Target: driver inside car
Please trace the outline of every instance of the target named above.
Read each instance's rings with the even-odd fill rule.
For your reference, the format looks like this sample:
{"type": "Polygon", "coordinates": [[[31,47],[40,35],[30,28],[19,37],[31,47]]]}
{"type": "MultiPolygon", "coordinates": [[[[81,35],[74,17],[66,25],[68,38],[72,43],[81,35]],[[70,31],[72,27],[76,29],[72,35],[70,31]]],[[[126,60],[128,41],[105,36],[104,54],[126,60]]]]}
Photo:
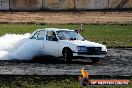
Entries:
{"type": "Polygon", "coordinates": [[[58,39],[57,40],[55,32],[52,32],[52,36],[51,40],[53,41],[57,41],[58,39]]]}

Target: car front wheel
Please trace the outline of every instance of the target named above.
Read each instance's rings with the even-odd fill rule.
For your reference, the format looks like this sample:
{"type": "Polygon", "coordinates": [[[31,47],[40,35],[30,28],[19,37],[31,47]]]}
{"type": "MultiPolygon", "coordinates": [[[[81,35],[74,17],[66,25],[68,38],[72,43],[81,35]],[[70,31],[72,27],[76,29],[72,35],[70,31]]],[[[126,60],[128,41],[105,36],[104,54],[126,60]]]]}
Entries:
{"type": "Polygon", "coordinates": [[[71,62],[73,55],[72,51],[68,48],[65,48],[63,52],[63,57],[65,62],[71,62]]]}

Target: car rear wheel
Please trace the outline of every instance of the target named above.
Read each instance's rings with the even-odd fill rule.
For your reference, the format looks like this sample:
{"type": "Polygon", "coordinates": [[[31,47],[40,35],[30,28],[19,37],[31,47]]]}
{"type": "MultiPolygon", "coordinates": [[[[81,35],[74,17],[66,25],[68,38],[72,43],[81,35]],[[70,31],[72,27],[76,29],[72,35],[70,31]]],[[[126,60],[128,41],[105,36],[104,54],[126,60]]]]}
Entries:
{"type": "Polygon", "coordinates": [[[72,51],[68,48],[65,48],[63,52],[63,57],[65,62],[71,62],[73,55],[72,51]]]}
{"type": "Polygon", "coordinates": [[[98,57],[94,58],[96,57],[92,58],[91,57],[92,62],[97,63],[95,62],[99,62],[99,58],[98,57]]]}

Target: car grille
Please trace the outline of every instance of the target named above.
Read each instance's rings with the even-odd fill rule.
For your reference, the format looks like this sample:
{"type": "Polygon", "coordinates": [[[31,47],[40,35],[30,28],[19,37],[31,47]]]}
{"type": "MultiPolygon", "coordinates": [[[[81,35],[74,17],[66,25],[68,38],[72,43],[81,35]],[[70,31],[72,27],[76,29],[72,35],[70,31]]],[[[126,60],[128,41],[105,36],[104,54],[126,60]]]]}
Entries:
{"type": "Polygon", "coordinates": [[[76,52],[80,55],[104,55],[108,53],[105,51],[100,51],[103,49],[100,47],[87,47],[87,52],[76,52]]]}
{"type": "Polygon", "coordinates": [[[87,52],[79,52],[80,55],[84,54],[87,55],[97,55],[104,54],[104,52],[100,50],[103,48],[99,47],[87,47],[87,52]]]}
{"type": "Polygon", "coordinates": [[[97,52],[101,52],[101,47],[87,47],[87,51],[89,52],[93,52],[93,53],[97,52]]]}

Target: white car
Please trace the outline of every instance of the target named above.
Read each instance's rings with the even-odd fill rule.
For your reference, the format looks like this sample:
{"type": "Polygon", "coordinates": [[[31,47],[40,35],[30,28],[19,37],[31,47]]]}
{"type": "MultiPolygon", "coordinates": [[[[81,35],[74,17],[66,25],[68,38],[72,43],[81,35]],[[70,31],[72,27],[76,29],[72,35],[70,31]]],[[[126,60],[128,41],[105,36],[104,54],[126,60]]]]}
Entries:
{"type": "Polygon", "coordinates": [[[105,56],[107,52],[107,50],[106,46],[98,43],[88,41],[83,38],[80,34],[73,30],[66,29],[50,28],[47,28],[43,29],[39,29],[35,31],[31,34],[30,39],[33,39],[39,42],[42,55],[58,57],[63,57],[66,62],[68,62],[72,60],[74,56],[75,57],[80,57],[91,58],[92,61],[95,62],[99,61],[99,57],[100,58],[106,57],[105,56]]]}

